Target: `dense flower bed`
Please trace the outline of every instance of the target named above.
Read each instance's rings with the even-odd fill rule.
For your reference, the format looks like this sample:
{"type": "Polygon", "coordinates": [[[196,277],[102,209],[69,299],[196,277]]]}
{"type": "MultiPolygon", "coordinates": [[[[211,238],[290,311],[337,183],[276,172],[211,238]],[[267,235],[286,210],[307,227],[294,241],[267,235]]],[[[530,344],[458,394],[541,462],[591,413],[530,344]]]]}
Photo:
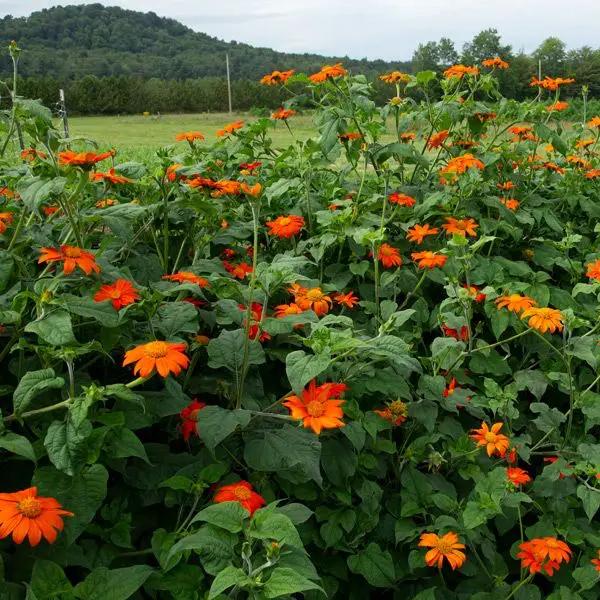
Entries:
{"type": "Polygon", "coordinates": [[[227,124],[211,142],[198,131],[184,132],[150,164],[120,163],[118,150],[84,148],[59,136],[47,110],[35,102],[17,98],[6,126],[31,140],[19,163],[3,157],[0,224],[0,361],[2,366],[0,456],[4,464],[0,502],[0,585],[9,598],[275,598],[292,596],[350,598],[592,599],[598,596],[600,476],[599,304],[600,116],[562,124],[560,92],[572,79],[533,79],[541,93],[524,105],[498,97],[494,71],[511,67],[499,58],[477,66],[455,65],[440,76],[445,95],[441,101],[428,100],[435,72],[383,74],[391,89],[388,105],[376,107],[364,78],[350,76],[341,65],[328,66],[308,78],[285,70],[264,77],[265,86],[306,81],[308,94],[292,97],[271,119],[227,124]],[[315,107],[319,137],[274,148],[268,135],[274,126],[293,129],[294,113],[308,105],[315,107]],[[404,99],[407,87],[422,94],[422,103],[404,99]]]}

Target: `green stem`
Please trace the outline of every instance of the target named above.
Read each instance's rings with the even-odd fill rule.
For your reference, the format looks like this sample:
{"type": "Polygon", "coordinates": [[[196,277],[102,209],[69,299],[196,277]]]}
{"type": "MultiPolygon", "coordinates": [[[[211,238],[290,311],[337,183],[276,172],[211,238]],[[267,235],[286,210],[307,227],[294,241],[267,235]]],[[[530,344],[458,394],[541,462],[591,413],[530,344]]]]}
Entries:
{"type": "Polygon", "coordinates": [[[4,422],[9,422],[17,420],[21,420],[30,417],[60,409],[69,407],[72,403],[72,399],[70,398],[61,402],[45,407],[25,412],[21,414],[16,414],[14,413],[4,418],[4,422]]]}

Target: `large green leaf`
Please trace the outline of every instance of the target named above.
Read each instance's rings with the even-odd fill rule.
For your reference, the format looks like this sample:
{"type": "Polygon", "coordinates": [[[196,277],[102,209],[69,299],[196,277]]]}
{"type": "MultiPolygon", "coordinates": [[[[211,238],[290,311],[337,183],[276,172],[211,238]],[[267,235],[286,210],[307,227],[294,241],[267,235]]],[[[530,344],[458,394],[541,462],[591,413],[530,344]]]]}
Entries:
{"type": "Polygon", "coordinates": [[[24,457],[35,462],[36,459],[34,450],[30,442],[26,437],[10,432],[5,432],[0,435],[0,447],[14,454],[24,457]]]}
{"type": "Polygon", "coordinates": [[[64,379],[56,376],[53,369],[45,369],[36,371],[30,371],[24,374],[19,383],[13,395],[13,404],[15,413],[20,414],[28,409],[35,397],[48,389],[61,389],[64,385],[64,379]]]}
{"type": "Polygon", "coordinates": [[[99,567],[95,569],[80,583],[75,587],[75,596],[81,600],[127,600],[139,589],[153,572],[152,568],[146,565],[136,565],[134,566],[110,570],[105,567],[99,567]]]}
{"type": "Polygon", "coordinates": [[[76,343],[72,327],[71,317],[67,311],[60,309],[48,313],[42,317],[25,325],[25,332],[36,333],[40,339],[53,346],[62,346],[76,343]]]}
{"type": "Polygon", "coordinates": [[[303,576],[291,568],[281,567],[276,567],[269,578],[265,583],[264,589],[264,593],[267,598],[276,598],[310,590],[318,590],[323,591],[319,585],[303,576]]]}
{"type": "Polygon", "coordinates": [[[217,406],[208,406],[198,412],[197,423],[197,428],[199,435],[209,449],[214,450],[218,444],[229,436],[237,429],[246,427],[250,421],[251,415],[249,411],[241,409],[235,410],[227,410],[217,406]]]}
{"type": "Polygon", "coordinates": [[[379,545],[375,543],[370,543],[363,551],[348,558],[348,566],[352,572],[362,575],[371,586],[385,588],[393,587],[396,577],[393,560],[390,553],[381,549],[379,545]]]}

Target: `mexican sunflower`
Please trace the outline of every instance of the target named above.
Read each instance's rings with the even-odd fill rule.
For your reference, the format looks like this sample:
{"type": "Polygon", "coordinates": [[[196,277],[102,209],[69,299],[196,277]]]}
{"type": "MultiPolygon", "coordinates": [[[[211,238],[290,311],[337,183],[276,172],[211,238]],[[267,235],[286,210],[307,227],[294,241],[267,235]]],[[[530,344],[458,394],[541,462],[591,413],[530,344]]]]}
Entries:
{"type": "Polygon", "coordinates": [[[74,166],[89,167],[114,155],[114,152],[110,151],[99,154],[92,152],[84,152],[78,153],[71,151],[65,151],[57,153],[57,156],[61,165],[66,166],[74,166]]]}
{"type": "Polygon", "coordinates": [[[194,399],[193,401],[180,411],[181,424],[180,425],[181,433],[183,438],[186,443],[193,434],[198,435],[197,430],[198,412],[205,407],[206,403],[194,399]]]}
{"type": "Polygon", "coordinates": [[[508,467],[506,470],[506,474],[507,478],[513,485],[518,486],[526,484],[530,482],[531,478],[529,474],[523,469],[516,467],[508,467]]]}
{"type": "Polygon", "coordinates": [[[385,269],[399,267],[402,265],[402,258],[396,248],[386,243],[382,243],[378,250],[377,257],[385,269]]]}
{"type": "Polygon", "coordinates": [[[223,260],[222,263],[223,266],[228,273],[237,279],[243,280],[253,271],[252,266],[246,262],[234,263],[228,262],[230,261],[223,260]]]}
{"type": "Polygon", "coordinates": [[[416,200],[412,197],[398,192],[394,192],[389,195],[388,199],[389,199],[390,203],[395,204],[402,206],[408,207],[412,207],[416,204],[416,200]]]}
{"type": "Polygon", "coordinates": [[[263,189],[261,184],[257,182],[251,185],[243,181],[240,186],[240,192],[248,196],[256,198],[261,194],[263,189]]]}
{"type": "Polygon", "coordinates": [[[87,275],[91,275],[92,271],[99,273],[101,268],[96,264],[94,255],[91,253],[75,246],[63,245],[59,249],[54,248],[42,247],[40,256],[38,260],[38,264],[47,263],[63,262],[63,272],[68,275],[74,271],[77,266],[87,275]]]}
{"type": "Polygon", "coordinates": [[[323,316],[328,313],[332,305],[332,301],[331,297],[323,292],[320,287],[310,288],[311,289],[301,288],[299,292],[295,293],[295,300],[297,305],[303,310],[312,310],[318,316],[323,316]]]}
{"type": "Polygon", "coordinates": [[[596,571],[600,572],[600,550],[598,550],[597,553],[597,558],[591,559],[591,561],[590,561],[594,566],[596,571]]]}
{"type": "Polygon", "coordinates": [[[275,318],[284,318],[291,315],[302,314],[304,311],[295,303],[277,305],[274,310],[274,314],[275,318]]]}
{"type": "Polygon", "coordinates": [[[249,175],[262,166],[262,162],[258,161],[250,163],[240,163],[239,168],[242,174],[249,175]]]}
{"type": "Polygon", "coordinates": [[[412,260],[416,262],[419,269],[433,269],[437,267],[442,268],[445,264],[448,257],[437,252],[427,251],[423,251],[421,252],[417,252],[411,253],[412,260]]]}
{"type": "Polygon", "coordinates": [[[118,200],[111,198],[106,198],[100,200],[96,202],[95,207],[100,209],[105,208],[119,204],[118,200]]]}
{"type": "Polygon", "coordinates": [[[449,130],[444,130],[437,132],[430,137],[427,143],[427,148],[431,149],[435,149],[441,147],[449,135],[449,130]]]}
{"type": "Polygon", "coordinates": [[[123,366],[135,363],[134,370],[134,374],[144,378],[148,377],[156,370],[161,376],[166,378],[169,374],[179,375],[182,370],[188,367],[189,363],[189,359],[184,352],[187,346],[182,343],[178,343],[162,341],[154,341],[145,344],[139,345],[125,353],[123,366]]]}
{"type": "Polygon", "coordinates": [[[456,378],[452,377],[450,381],[442,393],[443,397],[447,398],[453,395],[457,387],[457,382],[456,378]]]}
{"type": "Polygon", "coordinates": [[[94,296],[94,302],[101,302],[110,300],[114,309],[119,310],[124,307],[134,303],[140,299],[140,295],[130,281],[121,278],[116,280],[113,284],[107,284],[102,286],[94,296]]]}
{"type": "Polygon", "coordinates": [[[254,491],[252,486],[248,481],[241,480],[236,483],[220,487],[216,492],[214,498],[214,503],[231,502],[237,502],[245,509],[249,512],[250,516],[258,509],[266,504],[264,498],[254,491]]]}
{"type": "MultiPolygon", "coordinates": [[[[262,342],[270,340],[271,338],[270,334],[260,328],[263,316],[263,305],[254,301],[250,307],[250,323],[248,327],[248,338],[252,340],[258,339],[258,341],[262,342]]],[[[247,312],[247,307],[242,304],[238,304],[239,309],[245,313],[247,312]]],[[[248,326],[245,317],[241,325],[245,328],[248,326]]]]}
{"type": "Polygon", "coordinates": [[[43,538],[52,544],[56,539],[57,533],[63,529],[63,516],[73,516],[73,513],[63,509],[60,503],[55,498],[38,496],[37,487],[33,487],[13,493],[0,493],[0,540],[12,534],[13,542],[21,544],[27,536],[30,546],[37,546],[43,538]]]}
{"type": "Polygon", "coordinates": [[[480,291],[480,287],[473,285],[462,284],[462,287],[467,290],[467,291],[470,296],[475,302],[480,303],[485,301],[487,296],[480,291]]]}
{"type": "Polygon", "coordinates": [[[600,178],[600,169],[590,169],[590,170],[586,172],[585,177],[587,179],[593,179],[600,178]]]}
{"type": "Polygon", "coordinates": [[[508,210],[515,211],[519,208],[520,204],[519,200],[512,198],[500,198],[500,203],[504,205],[508,210]]]}
{"type": "Polygon", "coordinates": [[[529,327],[543,333],[549,332],[562,331],[564,326],[563,322],[564,317],[560,310],[554,309],[548,307],[538,308],[534,307],[526,310],[521,314],[521,319],[529,319],[528,322],[529,327]]]}
{"type": "Polygon", "coordinates": [[[295,110],[291,109],[286,109],[282,107],[277,110],[271,114],[271,119],[276,120],[286,120],[291,117],[297,114],[295,110]]]}
{"type": "Polygon", "coordinates": [[[47,154],[41,151],[39,151],[32,147],[22,150],[20,155],[22,160],[26,160],[33,161],[37,158],[43,159],[47,158],[47,154]]]}
{"type": "Polygon", "coordinates": [[[496,56],[496,57],[483,60],[482,63],[483,66],[489,68],[508,69],[509,63],[500,58],[501,57],[496,56]]]}
{"type": "Polygon", "coordinates": [[[290,238],[300,233],[305,224],[305,220],[302,216],[292,215],[285,216],[280,216],[273,220],[265,222],[269,230],[269,234],[279,238],[290,238]]]}
{"type": "Polygon", "coordinates": [[[294,73],[294,69],[284,71],[280,71],[276,70],[269,74],[264,75],[259,82],[264,85],[276,85],[285,83],[294,73]]]}
{"type": "Polygon", "coordinates": [[[594,280],[600,281],[600,259],[593,262],[586,265],[587,270],[586,273],[587,277],[594,280]]]}
{"type": "Polygon", "coordinates": [[[535,300],[527,296],[522,296],[518,294],[507,295],[501,296],[495,299],[496,304],[498,309],[506,308],[512,312],[518,313],[536,306],[537,304],[535,300]]]}
{"type": "Polygon", "coordinates": [[[362,138],[363,137],[361,133],[357,132],[345,132],[343,133],[338,135],[339,140],[343,142],[345,142],[357,140],[362,138]]]}
{"type": "Polygon", "coordinates": [[[425,237],[438,234],[440,230],[436,227],[432,227],[428,224],[423,225],[415,224],[413,227],[408,229],[406,238],[410,241],[420,245],[424,242],[425,237]]]}
{"type": "Polygon", "coordinates": [[[98,172],[90,174],[90,180],[94,182],[102,181],[117,185],[122,184],[132,183],[132,180],[126,177],[117,174],[114,168],[110,168],[108,172],[98,172]]]}
{"type": "Polygon", "coordinates": [[[524,542],[519,545],[520,552],[515,556],[521,559],[521,567],[529,570],[532,575],[542,571],[546,572],[549,576],[553,575],[554,571],[559,569],[562,562],[569,562],[573,552],[565,542],[559,540],[554,537],[549,536],[542,538],[537,538],[524,542]]]}
{"type": "Polygon", "coordinates": [[[507,191],[511,190],[515,188],[515,183],[511,181],[507,181],[505,182],[501,182],[496,185],[498,189],[503,191],[507,191]]]}
{"type": "Polygon", "coordinates": [[[346,308],[351,309],[355,307],[359,303],[359,298],[355,295],[353,291],[351,291],[345,294],[341,293],[337,293],[333,295],[333,299],[335,303],[340,305],[346,308]]]}
{"type": "Polygon", "coordinates": [[[460,341],[468,341],[469,337],[469,330],[467,326],[462,326],[459,330],[451,328],[444,324],[442,324],[441,328],[444,336],[453,338],[460,341]]]}
{"type": "Polygon", "coordinates": [[[347,75],[347,70],[343,67],[341,63],[338,63],[334,65],[326,65],[322,67],[320,71],[316,73],[309,76],[310,81],[313,83],[322,83],[329,79],[341,77],[347,75]]]}
{"type": "Polygon", "coordinates": [[[216,137],[223,137],[232,134],[237,130],[242,128],[244,125],[244,120],[239,120],[234,122],[227,124],[221,129],[216,132],[216,137]]]}
{"type": "Polygon", "coordinates": [[[197,140],[201,141],[205,139],[204,135],[198,131],[189,131],[176,134],[175,139],[177,141],[186,141],[192,143],[197,140]]]}
{"type": "Polygon", "coordinates": [[[470,236],[475,237],[477,234],[476,229],[480,226],[472,218],[464,219],[457,219],[453,217],[446,217],[446,223],[441,226],[446,231],[447,235],[451,235],[455,234],[463,237],[470,236]]]}
{"type": "Polygon", "coordinates": [[[451,180],[455,180],[458,175],[466,173],[470,169],[474,168],[482,171],[485,167],[483,162],[476,158],[475,158],[473,154],[468,153],[461,156],[450,159],[445,167],[440,170],[440,175],[444,180],[449,175],[451,180]]]}
{"type": "Polygon", "coordinates": [[[283,404],[289,409],[292,418],[302,420],[304,428],[311,428],[318,436],[323,429],[339,428],[345,426],[342,420],[343,412],[341,406],[344,401],[339,397],[346,391],[347,385],[340,383],[325,383],[317,386],[315,380],[312,380],[307,389],[303,390],[300,396],[290,395],[283,404]]]}
{"type": "Polygon", "coordinates": [[[546,107],[547,112],[560,112],[565,110],[569,108],[569,103],[564,101],[558,101],[546,107]]]}
{"type": "Polygon", "coordinates": [[[485,446],[487,454],[491,457],[495,454],[502,458],[505,456],[510,444],[508,437],[503,434],[499,433],[503,426],[503,423],[494,423],[490,429],[486,422],[482,422],[480,429],[473,429],[470,435],[471,439],[476,442],[478,446],[485,446]]]}
{"type": "Polygon", "coordinates": [[[552,91],[558,90],[560,86],[564,85],[568,85],[574,83],[576,79],[570,78],[564,78],[560,77],[556,78],[551,78],[547,76],[540,80],[539,78],[533,77],[530,84],[530,87],[540,87],[547,90],[552,91]]]}
{"type": "Polygon", "coordinates": [[[421,534],[418,546],[421,547],[430,548],[425,555],[425,562],[427,566],[441,569],[445,559],[453,570],[462,566],[466,560],[466,556],[464,551],[465,545],[459,542],[458,535],[452,531],[440,537],[434,533],[425,533],[421,534]]]}
{"type": "Polygon", "coordinates": [[[175,282],[182,283],[188,283],[197,285],[202,288],[205,288],[209,286],[209,282],[206,278],[199,276],[194,273],[186,271],[180,271],[173,274],[163,276],[162,279],[175,282]]]}
{"type": "Polygon", "coordinates": [[[448,79],[454,78],[455,79],[462,79],[466,75],[475,76],[479,74],[479,70],[478,67],[472,66],[467,66],[460,64],[451,66],[444,71],[444,77],[448,79]]]}
{"type": "Polygon", "coordinates": [[[13,222],[14,218],[12,212],[0,212],[0,234],[4,233],[9,225],[13,222]]]}
{"type": "Polygon", "coordinates": [[[590,120],[587,124],[589,128],[600,128],[600,116],[596,116],[590,120]]]}
{"type": "Polygon", "coordinates": [[[408,407],[404,402],[397,400],[392,402],[383,408],[374,410],[375,413],[385,420],[389,422],[394,426],[398,426],[405,422],[408,416],[408,407]]]}
{"type": "Polygon", "coordinates": [[[380,77],[378,78],[386,83],[391,84],[406,83],[410,81],[410,75],[403,73],[399,71],[392,71],[392,72],[378,76],[380,77]]]}

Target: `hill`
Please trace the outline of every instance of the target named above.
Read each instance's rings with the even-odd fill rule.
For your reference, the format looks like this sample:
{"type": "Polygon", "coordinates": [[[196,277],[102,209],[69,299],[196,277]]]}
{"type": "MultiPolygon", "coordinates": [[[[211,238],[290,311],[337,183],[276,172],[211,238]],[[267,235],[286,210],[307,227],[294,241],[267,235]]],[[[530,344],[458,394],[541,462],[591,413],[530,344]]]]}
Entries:
{"type": "MultiPolygon", "coordinates": [[[[226,42],[200,32],[196,32],[175,20],[161,17],[151,12],[145,13],[97,4],[72,6],[59,6],[32,13],[29,17],[15,18],[9,15],[0,20],[0,42],[4,48],[11,39],[17,40],[24,49],[20,62],[20,74],[25,77],[51,76],[60,80],[70,80],[92,75],[99,77],[110,76],[126,76],[140,78],[181,79],[222,76],[224,72],[224,54],[229,51],[232,79],[255,79],[275,69],[292,68],[308,72],[318,69],[322,64],[341,61],[355,72],[370,74],[379,73],[391,68],[408,68],[408,63],[388,63],[384,61],[353,60],[347,57],[328,57],[312,54],[289,54],[236,42],[226,42]]],[[[0,72],[5,73],[11,69],[9,59],[4,55],[0,63],[0,72]]]]}

